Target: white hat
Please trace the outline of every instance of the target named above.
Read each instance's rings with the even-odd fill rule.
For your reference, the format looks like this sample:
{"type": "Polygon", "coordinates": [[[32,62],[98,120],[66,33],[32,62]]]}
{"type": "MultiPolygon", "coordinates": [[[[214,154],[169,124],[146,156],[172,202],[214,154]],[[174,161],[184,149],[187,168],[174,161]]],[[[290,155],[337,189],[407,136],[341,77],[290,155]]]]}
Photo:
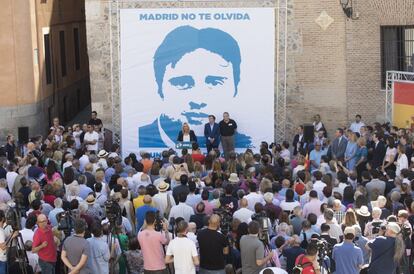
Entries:
{"type": "Polygon", "coordinates": [[[387,229],[388,229],[392,231],[396,234],[400,233],[401,229],[397,223],[391,222],[389,224],[388,222],[387,229]]]}
{"type": "Polygon", "coordinates": [[[103,150],[100,150],[97,156],[100,158],[104,158],[108,156],[109,154],[106,150],[102,149],[103,150]]]}
{"type": "Polygon", "coordinates": [[[273,194],[270,192],[266,192],[263,196],[264,200],[268,203],[271,203],[273,200],[273,194]]]}
{"type": "Polygon", "coordinates": [[[355,228],[353,227],[346,227],[344,231],[344,235],[351,234],[355,236],[356,235],[355,228]]]}
{"type": "Polygon", "coordinates": [[[239,181],[238,175],[235,173],[231,173],[229,178],[228,181],[232,183],[238,183],[239,181]]]}
{"type": "Polygon", "coordinates": [[[161,192],[163,192],[167,190],[168,190],[169,186],[169,184],[164,181],[163,181],[159,183],[156,188],[161,192]]]}
{"type": "Polygon", "coordinates": [[[370,213],[367,206],[361,206],[361,208],[356,210],[356,213],[361,216],[367,217],[370,216],[370,213]]]}

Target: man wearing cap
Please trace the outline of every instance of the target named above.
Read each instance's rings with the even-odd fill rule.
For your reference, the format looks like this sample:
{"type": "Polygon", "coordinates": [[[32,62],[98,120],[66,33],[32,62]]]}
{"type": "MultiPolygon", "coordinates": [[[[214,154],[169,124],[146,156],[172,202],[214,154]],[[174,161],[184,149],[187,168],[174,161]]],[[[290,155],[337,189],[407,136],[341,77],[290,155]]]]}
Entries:
{"type": "Polygon", "coordinates": [[[346,227],[344,231],[344,242],[334,245],[332,257],[335,261],[336,265],[336,274],[358,274],[363,265],[363,254],[361,249],[353,244],[353,242],[356,233],[354,227],[346,227]]]}
{"type": "Polygon", "coordinates": [[[373,240],[367,243],[366,247],[372,251],[371,261],[369,269],[367,274],[388,273],[395,273],[397,267],[404,253],[405,249],[404,243],[402,239],[398,234],[399,234],[401,230],[398,224],[390,222],[386,227],[385,236],[378,236],[373,240]]]}

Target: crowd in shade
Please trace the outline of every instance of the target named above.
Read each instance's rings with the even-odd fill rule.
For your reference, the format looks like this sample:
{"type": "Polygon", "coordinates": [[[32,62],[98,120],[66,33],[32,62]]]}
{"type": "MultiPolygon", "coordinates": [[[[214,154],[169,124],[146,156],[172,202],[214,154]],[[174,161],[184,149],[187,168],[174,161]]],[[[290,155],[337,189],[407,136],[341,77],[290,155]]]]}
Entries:
{"type": "MultiPolygon", "coordinates": [[[[315,115],[311,138],[304,135],[304,126],[299,126],[293,139],[278,144],[267,140],[236,154],[232,138],[237,128],[226,128],[227,141],[224,152],[219,140],[220,132],[214,137],[206,136],[208,150],[187,136],[191,131],[188,127],[180,133],[181,139],[192,141],[192,146],[178,151],[168,147],[156,158],[148,152],[121,153],[119,144],[114,144],[105,150],[102,122],[93,111],[91,120],[85,125],[62,126],[56,118],[46,137],[35,136],[25,144],[16,144],[13,135],[7,135],[7,142],[0,150],[0,274],[24,268],[30,272],[46,274],[56,273],[87,274],[92,273],[175,274],[220,274],[229,273],[260,274],[285,273],[390,274],[413,273],[412,232],[414,221],[414,136],[412,130],[379,123],[366,125],[359,114],[347,127],[327,131],[319,115],[315,115]]],[[[218,128],[234,124],[228,114],[218,128]]],[[[216,123],[212,115],[210,122],[212,132],[216,123]]]]}

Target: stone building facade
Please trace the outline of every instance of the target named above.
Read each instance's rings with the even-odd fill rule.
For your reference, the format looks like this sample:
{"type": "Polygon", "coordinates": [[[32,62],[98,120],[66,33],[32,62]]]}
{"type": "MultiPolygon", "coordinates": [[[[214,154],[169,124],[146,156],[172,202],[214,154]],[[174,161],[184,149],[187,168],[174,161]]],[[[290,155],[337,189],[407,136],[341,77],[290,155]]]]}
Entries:
{"type": "Polygon", "coordinates": [[[0,141],[4,141],[10,132],[18,138],[18,128],[28,128],[28,137],[40,134],[45,135],[53,118],[58,116],[63,124],[71,119],[81,110],[90,104],[89,66],[87,54],[84,0],[3,0],[0,12],[0,54],[2,61],[0,69],[0,141]]]}
{"type": "Polygon", "coordinates": [[[381,86],[381,26],[403,26],[414,25],[414,0],[352,0],[354,19],[349,19],[344,12],[338,0],[268,0],[186,1],[86,0],[86,14],[92,95],[92,108],[101,113],[105,126],[120,134],[119,91],[119,9],[128,8],[144,8],[231,7],[274,7],[277,15],[275,30],[277,39],[276,60],[277,67],[275,89],[275,131],[278,141],[292,137],[297,126],[304,123],[311,123],[313,115],[319,113],[331,136],[337,127],[349,124],[357,113],[362,115],[364,122],[385,121],[385,93],[381,86]]]}

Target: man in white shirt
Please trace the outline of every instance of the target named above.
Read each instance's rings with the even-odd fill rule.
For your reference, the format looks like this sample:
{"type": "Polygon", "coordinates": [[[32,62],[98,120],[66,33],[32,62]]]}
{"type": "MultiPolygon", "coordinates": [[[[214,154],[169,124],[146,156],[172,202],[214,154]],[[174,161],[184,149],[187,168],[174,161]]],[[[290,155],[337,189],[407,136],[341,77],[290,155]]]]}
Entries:
{"type": "Polygon", "coordinates": [[[159,192],[155,196],[154,194],[153,201],[155,206],[159,211],[161,216],[164,216],[164,214],[167,208],[170,207],[170,209],[174,206],[176,205],[175,201],[172,195],[166,191],[169,189],[169,184],[164,181],[163,181],[157,186],[156,186],[159,192]]]}
{"type": "Polygon", "coordinates": [[[173,217],[175,218],[182,217],[187,223],[190,219],[191,215],[194,215],[194,211],[192,207],[191,207],[185,203],[187,197],[186,193],[180,193],[178,196],[179,204],[172,207],[170,212],[168,220],[173,217]]]}
{"type": "Polygon", "coordinates": [[[257,185],[254,183],[250,183],[249,186],[250,193],[243,198],[246,198],[248,202],[248,209],[252,211],[254,211],[254,207],[256,203],[259,203],[264,204],[264,202],[263,195],[256,192],[257,190],[257,185]]]}
{"type": "Polygon", "coordinates": [[[351,130],[355,133],[359,133],[360,135],[360,131],[361,127],[365,126],[365,125],[361,120],[361,115],[357,114],[355,117],[355,122],[353,122],[350,126],[350,130],[351,130]]]}
{"type": "Polygon", "coordinates": [[[15,180],[18,175],[17,171],[16,173],[17,168],[15,164],[14,163],[10,163],[8,166],[8,171],[6,175],[6,178],[9,192],[11,193],[13,191],[13,187],[15,182],[15,180]]]}
{"type": "Polygon", "coordinates": [[[99,134],[95,131],[94,130],[94,126],[92,125],[88,125],[87,130],[89,130],[85,133],[84,138],[84,144],[88,145],[86,147],[88,151],[98,151],[98,146],[99,134]]]}
{"type": "Polygon", "coordinates": [[[234,212],[233,217],[243,222],[248,224],[251,220],[251,216],[255,213],[254,212],[248,209],[248,201],[246,198],[242,198],[240,201],[240,208],[234,212]]]}
{"type": "Polygon", "coordinates": [[[319,197],[323,197],[323,190],[326,186],[326,184],[325,183],[321,181],[322,177],[322,173],[319,171],[315,171],[313,175],[314,175],[315,179],[315,181],[313,185],[313,190],[317,191],[319,196],[319,197]]]}
{"type": "Polygon", "coordinates": [[[186,221],[182,221],[177,224],[177,237],[170,242],[167,249],[166,253],[165,264],[174,263],[175,274],[196,274],[195,266],[199,265],[199,259],[195,243],[191,240],[186,237],[188,230],[188,224],[186,221]]]}
{"type": "Polygon", "coordinates": [[[25,224],[25,228],[23,228],[20,232],[21,235],[24,243],[28,241],[33,241],[34,231],[33,229],[36,224],[37,220],[36,216],[34,215],[30,215],[27,219],[25,224]]]}

